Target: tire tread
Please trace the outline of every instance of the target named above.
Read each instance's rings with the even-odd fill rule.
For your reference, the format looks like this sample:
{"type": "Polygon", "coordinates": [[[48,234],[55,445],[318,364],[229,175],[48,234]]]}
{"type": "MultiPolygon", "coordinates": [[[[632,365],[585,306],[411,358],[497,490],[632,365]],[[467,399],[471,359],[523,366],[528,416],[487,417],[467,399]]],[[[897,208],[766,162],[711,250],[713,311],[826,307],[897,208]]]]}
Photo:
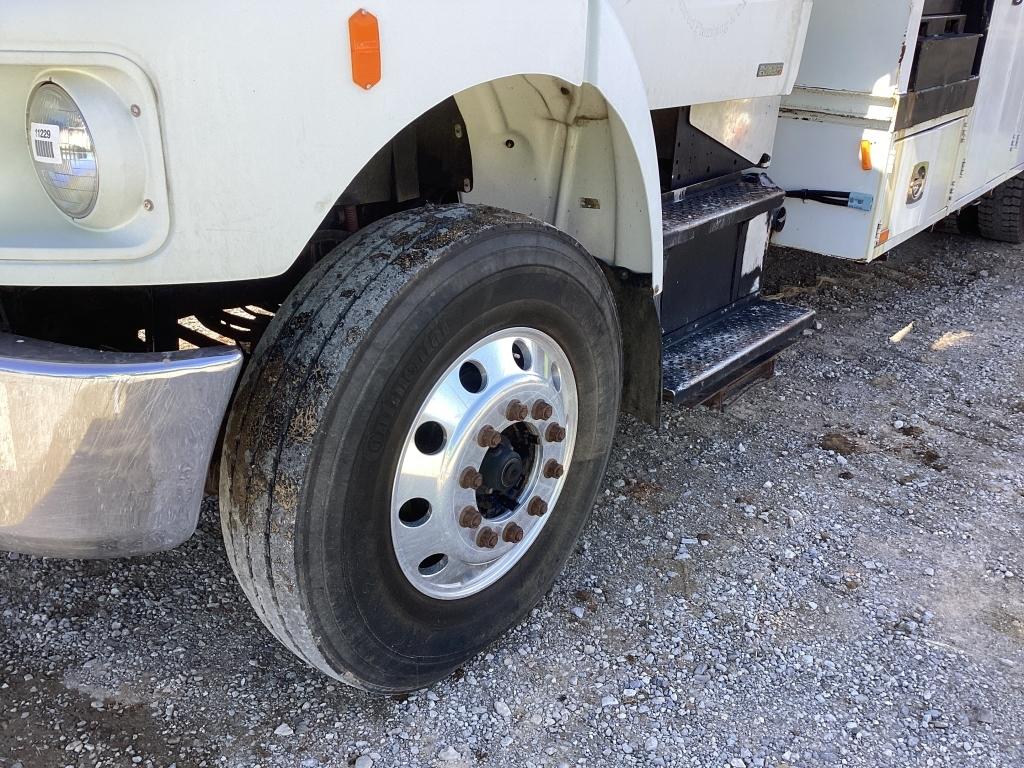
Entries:
{"type": "Polygon", "coordinates": [[[1017,244],[1024,242],[1024,175],[1020,175],[1005,182],[996,188],[990,197],[983,198],[979,204],[978,217],[980,234],[987,239],[1017,244]]]}

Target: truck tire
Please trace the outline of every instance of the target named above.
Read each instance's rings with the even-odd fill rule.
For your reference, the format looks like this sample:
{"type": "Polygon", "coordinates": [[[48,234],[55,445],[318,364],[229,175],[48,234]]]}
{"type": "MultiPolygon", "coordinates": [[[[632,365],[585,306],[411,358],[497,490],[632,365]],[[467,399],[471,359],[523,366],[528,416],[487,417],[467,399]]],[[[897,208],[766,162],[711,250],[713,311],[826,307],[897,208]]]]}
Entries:
{"type": "Polygon", "coordinates": [[[522,619],[548,591],[577,542],[602,479],[616,427],[622,372],[621,338],[613,299],[600,269],[576,241],[544,224],[512,212],[456,204],[411,210],[376,222],[340,246],[301,281],[274,319],[245,371],[227,424],[220,484],[222,527],[231,566],[262,621],[281,642],[307,663],[346,683],[379,693],[409,691],[443,678],[522,619]]]}
{"type": "Polygon", "coordinates": [[[995,188],[990,196],[981,199],[978,208],[978,223],[980,234],[987,239],[1016,244],[1024,243],[1024,173],[1007,181],[995,188]]]}

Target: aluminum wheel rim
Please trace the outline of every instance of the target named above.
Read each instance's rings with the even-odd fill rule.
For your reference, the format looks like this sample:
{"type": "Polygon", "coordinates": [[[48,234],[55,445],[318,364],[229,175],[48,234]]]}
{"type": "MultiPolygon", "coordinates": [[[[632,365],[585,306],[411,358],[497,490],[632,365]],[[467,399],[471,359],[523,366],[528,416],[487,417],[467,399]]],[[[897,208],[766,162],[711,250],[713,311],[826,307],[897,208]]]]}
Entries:
{"type": "Polygon", "coordinates": [[[551,516],[557,513],[556,503],[569,474],[578,421],[577,386],[568,358],[553,338],[535,328],[517,327],[491,334],[464,352],[442,375],[421,406],[404,441],[391,494],[391,531],[395,555],[404,575],[417,590],[433,598],[450,600],[468,597],[496,583],[534,545],[551,516]],[[502,437],[500,445],[494,446],[494,433],[483,433],[488,426],[502,437]],[[473,487],[473,481],[486,477],[497,482],[473,487]],[[483,518],[476,526],[469,510],[475,510],[483,518]],[[481,477],[466,476],[471,469],[481,477]]]}

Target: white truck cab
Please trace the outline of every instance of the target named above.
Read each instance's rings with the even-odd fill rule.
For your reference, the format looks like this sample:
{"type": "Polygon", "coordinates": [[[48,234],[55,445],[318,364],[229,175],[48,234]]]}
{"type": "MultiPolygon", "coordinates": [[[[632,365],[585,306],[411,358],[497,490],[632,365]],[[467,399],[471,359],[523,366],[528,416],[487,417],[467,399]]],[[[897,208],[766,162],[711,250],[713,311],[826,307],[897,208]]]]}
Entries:
{"type": "MultiPolygon", "coordinates": [[[[0,24],[0,547],[43,556],[128,557],[175,547],[193,533],[206,480],[218,488],[225,545],[235,574],[261,620],[284,646],[331,677],[377,692],[409,690],[438,680],[524,617],[551,586],[585,523],[609,455],[620,408],[657,424],[661,402],[704,403],[771,371],[772,360],[813,320],[812,312],[759,297],[763,258],[771,236],[785,233],[787,186],[778,185],[776,143],[787,156],[782,177],[807,191],[818,177],[799,158],[798,121],[842,127],[806,141],[810,149],[859,159],[865,130],[884,131],[878,100],[896,115],[905,86],[837,93],[805,55],[850,37],[829,0],[584,0],[507,2],[302,0],[299,4],[107,1],[87,14],[70,13],[66,0],[5,0],[0,24]],[[838,101],[865,114],[831,114],[838,101]]],[[[879,216],[877,189],[897,171],[850,179],[844,166],[835,180],[845,215],[879,216]]],[[[925,0],[915,0],[869,52],[884,57],[923,20],[925,0]]],[[[804,193],[796,231],[804,248],[834,252],[828,237],[806,237],[805,209],[837,205],[804,193]]],[[[1010,24],[1017,0],[991,0],[973,25],[1010,24]]],[[[836,225],[873,233],[873,219],[836,225]]],[[[997,179],[1013,184],[1009,158],[997,179]]],[[[943,131],[941,108],[926,127],[943,131]]],[[[879,255],[853,243],[850,254],[879,255]]]]}

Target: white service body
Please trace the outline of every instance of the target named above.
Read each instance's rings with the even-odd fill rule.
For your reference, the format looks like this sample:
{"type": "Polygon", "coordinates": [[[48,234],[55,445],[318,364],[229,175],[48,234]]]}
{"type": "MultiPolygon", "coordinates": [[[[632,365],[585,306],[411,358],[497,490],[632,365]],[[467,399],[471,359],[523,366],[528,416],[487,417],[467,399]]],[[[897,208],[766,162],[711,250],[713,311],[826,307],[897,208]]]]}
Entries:
{"type": "Polygon", "coordinates": [[[843,190],[872,197],[871,210],[835,207],[818,202],[791,200],[787,205],[787,227],[773,239],[776,244],[868,262],[962,208],[1024,170],[1024,6],[1012,0],[995,0],[980,69],[977,96],[973,105],[906,128],[900,128],[897,117],[911,95],[909,88],[925,1],[895,2],[889,0],[815,0],[803,59],[794,92],[783,100],[772,170],[774,180],[788,190],[812,189],[843,190]],[[927,163],[927,182],[919,200],[907,194],[914,172],[927,163]],[[860,153],[862,141],[869,142],[872,168],[863,168],[860,153]]]}

